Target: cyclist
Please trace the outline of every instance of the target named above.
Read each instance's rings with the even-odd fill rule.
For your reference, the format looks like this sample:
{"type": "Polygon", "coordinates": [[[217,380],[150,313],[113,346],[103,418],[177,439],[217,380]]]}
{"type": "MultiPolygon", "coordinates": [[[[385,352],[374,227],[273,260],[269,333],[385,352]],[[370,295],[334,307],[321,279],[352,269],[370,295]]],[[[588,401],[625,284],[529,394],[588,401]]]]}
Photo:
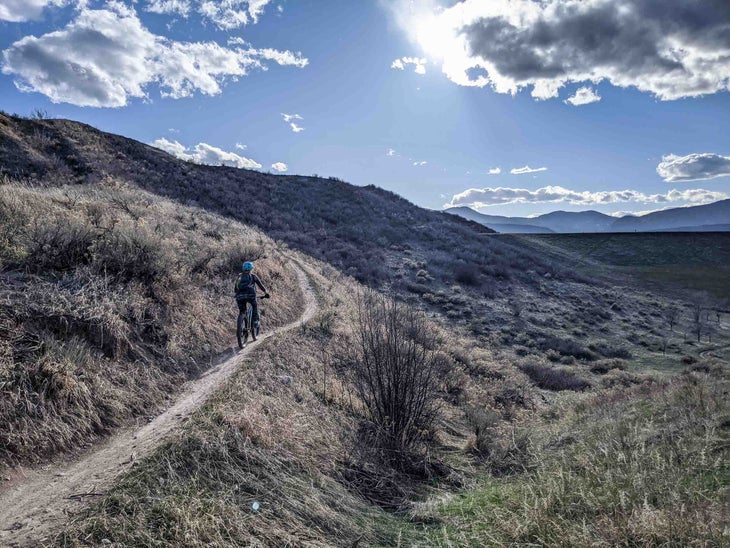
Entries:
{"type": "Polygon", "coordinates": [[[236,299],[240,312],[244,312],[246,303],[249,303],[252,308],[252,315],[253,327],[259,328],[259,317],[257,299],[256,286],[258,286],[264,294],[265,299],[269,297],[267,290],[256,275],[252,273],[254,266],[253,262],[247,261],[243,263],[242,270],[235,283],[235,289],[236,299]]]}

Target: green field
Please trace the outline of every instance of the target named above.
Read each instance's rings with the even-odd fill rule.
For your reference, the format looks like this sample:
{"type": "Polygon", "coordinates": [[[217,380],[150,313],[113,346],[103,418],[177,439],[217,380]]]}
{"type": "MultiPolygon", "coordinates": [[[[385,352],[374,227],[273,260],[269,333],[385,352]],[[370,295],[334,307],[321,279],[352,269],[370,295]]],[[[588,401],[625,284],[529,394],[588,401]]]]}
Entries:
{"type": "Polygon", "coordinates": [[[610,272],[618,274],[632,274],[653,284],[663,284],[684,289],[705,291],[730,302],[730,232],[688,233],[621,233],[514,235],[501,235],[497,237],[514,239],[557,256],[568,264],[572,262],[579,268],[589,274],[606,273],[605,266],[611,267],[610,272]]]}

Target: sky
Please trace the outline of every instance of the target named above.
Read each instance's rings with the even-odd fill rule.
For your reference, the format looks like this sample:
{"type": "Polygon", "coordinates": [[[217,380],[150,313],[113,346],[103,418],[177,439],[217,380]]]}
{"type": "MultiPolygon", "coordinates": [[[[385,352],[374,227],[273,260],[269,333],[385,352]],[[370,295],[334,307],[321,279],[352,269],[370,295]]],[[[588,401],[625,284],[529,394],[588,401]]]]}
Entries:
{"type": "Polygon", "coordinates": [[[189,161],[290,174],[333,176],[358,185],[376,184],[427,208],[466,206],[494,215],[532,216],[555,210],[595,210],[616,215],[707,203],[730,197],[730,5],[727,0],[381,0],[0,0],[0,110],[25,116],[39,110],[51,117],[69,118],[148,143],[189,161]]]}

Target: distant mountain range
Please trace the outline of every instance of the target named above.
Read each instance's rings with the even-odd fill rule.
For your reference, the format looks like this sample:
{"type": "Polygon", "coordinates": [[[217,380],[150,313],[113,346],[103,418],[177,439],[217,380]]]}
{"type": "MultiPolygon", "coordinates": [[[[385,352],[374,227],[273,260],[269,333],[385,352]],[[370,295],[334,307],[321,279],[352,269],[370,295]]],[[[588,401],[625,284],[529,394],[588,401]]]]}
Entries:
{"type": "Polygon", "coordinates": [[[448,212],[482,224],[498,232],[507,233],[576,233],[670,231],[685,232],[708,231],[730,231],[730,198],[705,205],[673,208],[640,216],[629,215],[618,218],[595,211],[573,212],[557,211],[531,218],[498,216],[482,214],[468,207],[458,207],[447,209],[448,212]]]}

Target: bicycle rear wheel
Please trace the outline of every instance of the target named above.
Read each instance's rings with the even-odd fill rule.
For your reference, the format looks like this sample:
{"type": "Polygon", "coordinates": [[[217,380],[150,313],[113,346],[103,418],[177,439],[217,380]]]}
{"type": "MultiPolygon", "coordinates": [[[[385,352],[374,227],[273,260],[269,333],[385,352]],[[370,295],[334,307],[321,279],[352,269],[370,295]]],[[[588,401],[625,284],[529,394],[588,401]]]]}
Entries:
{"type": "Polygon", "coordinates": [[[246,317],[246,321],[247,329],[246,336],[250,332],[253,340],[255,341],[258,334],[257,330],[255,328],[253,321],[253,307],[250,303],[247,308],[246,317]]]}
{"type": "Polygon", "coordinates": [[[237,339],[239,347],[242,349],[247,341],[248,337],[248,329],[246,325],[246,312],[240,311],[238,316],[237,323],[237,339]]]}

